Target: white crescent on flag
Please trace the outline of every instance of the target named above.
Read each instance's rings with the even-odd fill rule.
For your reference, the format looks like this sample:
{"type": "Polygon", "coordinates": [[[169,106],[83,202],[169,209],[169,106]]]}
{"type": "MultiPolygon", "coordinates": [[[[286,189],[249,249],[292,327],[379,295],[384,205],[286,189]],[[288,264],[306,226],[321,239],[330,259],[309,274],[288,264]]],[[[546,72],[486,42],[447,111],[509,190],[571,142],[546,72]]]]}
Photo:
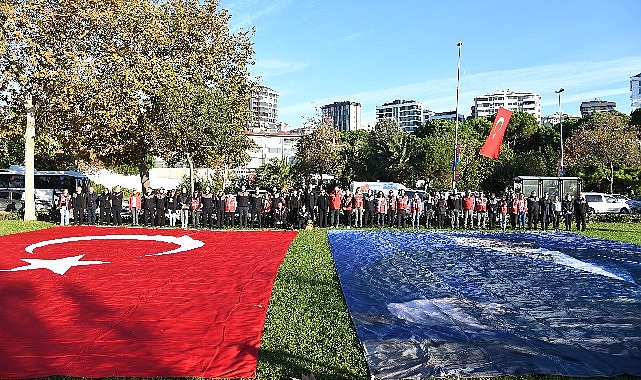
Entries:
{"type": "Polygon", "coordinates": [[[504,125],[504,121],[505,121],[504,117],[500,117],[495,123],[496,128],[493,130],[492,139],[494,139],[497,133],[500,132],[504,125]]]}

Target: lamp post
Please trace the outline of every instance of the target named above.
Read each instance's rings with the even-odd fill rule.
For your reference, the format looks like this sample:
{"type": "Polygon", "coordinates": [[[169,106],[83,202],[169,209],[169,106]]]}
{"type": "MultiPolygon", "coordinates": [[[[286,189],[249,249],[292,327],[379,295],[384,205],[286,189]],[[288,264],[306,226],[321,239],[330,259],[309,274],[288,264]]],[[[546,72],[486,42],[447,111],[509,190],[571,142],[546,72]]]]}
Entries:
{"type": "Polygon", "coordinates": [[[560,136],[560,146],[561,150],[560,165],[559,175],[560,177],[564,176],[564,153],[563,142],[562,121],[562,117],[561,98],[561,94],[564,90],[564,88],[560,88],[557,92],[556,90],[555,93],[558,94],[559,114],[560,136]]]}
{"type": "Polygon", "coordinates": [[[456,184],[457,180],[456,175],[456,171],[457,161],[459,153],[458,146],[458,132],[459,122],[458,113],[459,107],[460,85],[460,61],[461,55],[462,41],[457,42],[458,52],[458,59],[457,82],[456,107],[455,115],[456,119],[455,126],[454,151],[452,166],[452,190],[456,189],[456,184]]]}

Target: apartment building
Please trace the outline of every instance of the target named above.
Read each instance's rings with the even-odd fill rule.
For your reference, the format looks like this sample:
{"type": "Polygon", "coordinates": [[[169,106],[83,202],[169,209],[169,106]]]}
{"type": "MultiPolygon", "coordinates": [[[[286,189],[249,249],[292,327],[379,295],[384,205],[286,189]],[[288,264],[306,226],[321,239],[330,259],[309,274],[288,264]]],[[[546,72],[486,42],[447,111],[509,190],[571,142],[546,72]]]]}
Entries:
{"type": "Polygon", "coordinates": [[[508,89],[499,90],[499,91],[474,98],[474,106],[472,106],[472,116],[477,117],[492,116],[496,114],[500,107],[513,111],[521,111],[531,114],[536,117],[537,121],[541,122],[541,96],[534,93],[513,91],[508,89]]]}

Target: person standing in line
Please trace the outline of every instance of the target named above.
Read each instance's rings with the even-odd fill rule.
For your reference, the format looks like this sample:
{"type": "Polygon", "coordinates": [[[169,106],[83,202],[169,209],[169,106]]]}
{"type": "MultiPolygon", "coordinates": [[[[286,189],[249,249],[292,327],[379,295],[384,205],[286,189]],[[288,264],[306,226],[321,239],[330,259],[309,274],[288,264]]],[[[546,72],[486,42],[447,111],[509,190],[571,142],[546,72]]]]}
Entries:
{"type": "Polygon", "coordinates": [[[386,198],[387,204],[387,224],[389,228],[394,227],[395,220],[396,216],[396,197],[393,190],[389,190],[389,194],[386,198]]]}
{"type": "Polygon", "coordinates": [[[237,197],[230,194],[225,197],[225,227],[231,228],[235,228],[235,216],[237,208],[237,197]]]}
{"type": "Polygon", "coordinates": [[[166,197],[166,201],[167,209],[169,217],[169,223],[170,227],[175,227],[176,223],[177,203],[176,193],[175,189],[171,189],[168,193],[166,197]]]}
{"type": "Polygon", "coordinates": [[[156,199],[153,188],[148,188],[143,200],[144,204],[144,222],[145,226],[153,227],[155,220],[156,199]]]}
{"type": "Polygon", "coordinates": [[[185,187],[182,187],[181,192],[177,198],[178,202],[178,206],[180,211],[181,228],[186,229],[188,228],[189,214],[189,210],[191,205],[191,201],[188,193],[185,187]]]}
{"type": "Polygon", "coordinates": [[[375,195],[372,190],[364,194],[364,206],[363,221],[363,225],[367,227],[371,227],[375,225],[376,213],[376,208],[375,195]]]}
{"type": "Polygon", "coordinates": [[[272,226],[272,200],[271,195],[267,192],[266,192],[263,197],[262,204],[261,215],[263,222],[264,227],[268,227],[272,226]]]}
{"type": "Polygon", "coordinates": [[[100,206],[99,223],[101,224],[108,225],[110,224],[111,208],[111,195],[106,187],[102,193],[99,197],[99,208],[100,206]]]}
{"type": "Polygon", "coordinates": [[[510,223],[511,230],[516,230],[518,225],[518,204],[517,206],[518,195],[511,190],[508,196],[508,207],[510,223]]]}
{"type": "Polygon", "coordinates": [[[379,191],[376,200],[376,204],[377,224],[379,228],[385,227],[385,222],[386,216],[388,212],[387,207],[388,209],[388,203],[387,199],[384,194],[383,191],[379,191]]]}
{"type": "Polygon", "coordinates": [[[57,209],[60,210],[60,225],[65,226],[69,225],[69,213],[71,206],[71,197],[68,190],[64,189],[63,193],[59,197],[57,209]]]}
{"type": "Polygon", "coordinates": [[[87,195],[86,193],[87,203],[87,216],[89,225],[96,225],[96,210],[98,207],[98,199],[99,197],[97,193],[95,193],[93,186],[90,186],[87,195]]]}
{"type": "Polygon", "coordinates": [[[72,200],[72,204],[74,220],[74,224],[79,226],[83,224],[84,220],[84,216],[86,208],[86,199],[85,195],[82,191],[82,187],[77,187],[76,191],[73,195],[72,200]]]}
{"type": "MultiPolygon", "coordinates": [[[[448,196],[446,201],[447,209],[447,214],[450,219],[450,225],[452,229],[458,228],[458,222],[459,216],[456,214],[457,210],[460,214],[460,208],[458,211],[456,208],[457,204],[455,203],[457,194],[455,189],[448,196]]],[[[438,201],[438,197],[434,197],[433,202],[438,201]]]]}
{"type": "Polygon", "coordinates": [[[200,194],[198,190],[193,192],[191,199],[190,209],[192,214],[192,225],[195,230],[201,227],[200,222],[200,217],[202,209],[201,199],[200,194]]]}
{"type": "Polygon", "coordinates": [[[112,192],[111,197],[112,211],[111,209],[112,215],[112,220],[114,225],[118,226],[122,224],[122,219],[121,215],[123,204],[123,193],[121,188],[118,184],[112,192]]]}
{"type": "Polygon", "coordinates": [[[285,229],[288,218],[288,212],[281,201],[278,201],[277,205],[273,212],[273,227],[279,229],[285,229]]]}
{"type": "Polygon", "coordinates": [[[214,211],[214,196],[211,191],[211,189],[208,185],[205,190],[201,196],[201,201],[203,213],[202,223],[204,228],[212,229],[214,225],[213,217],[214,211]]]}
{"type": "Polygon", "coordinates": [[[442,229],[444,228],[446,212],[447,212],[447,202],[443,194],[438,194],[435,199],[436,218],[437,224],[437,229],[442,229]]]}
{"type": "Polygon", "coordinates": [[[156,213],[156,227],[164,227],[166,223],[166,196],[164,188],[160,188],[162,189],[157,190],[155,195],[156,213]]]}
{"type": "Polygon", "coordinates": [[[316,214],[318,210],[317,201],[317,195],[313,185],[309,184],[307,190],[304,195],[304,204],[311,216],[313,223],[318,223],[318,218],[316,214]]]}
{"type": "Polygon", "coordinates": [[[405,189],[400,189],[399,194],[396,198],[397,222],[397,228],[405,228],[406,226],[407,210],[408,212],[409,201],[408,197],[405,193],[405,189]]]}
{"type": "Polygon", "coordinates": [[[521,230],[525,230],[526,228],[526,221],[528,213],[527,201],[523,193],[519,193],[519,197],[515,203],[516,203],[519,221],[519,229],[521,230]]]}
{"type": "Polygon", "coordinates": [[[553,215],[552,208],[551,204],[552,202],[547,192],[544,192],[544,196],[540,198],[539,203],[539,216],[541,224],[541,229],[545,231],[549,226],[550,221],[553,215]]]}
{"type": "Polygon", "coordinates": [[[262,211],[263,201],[263,197],[258,186],[256,186],[255,191],[251,196],[251,204],[250,227],[253,227],[255,221],[258,228],[262,228],[263,224],[263,215],[262,211]]]}
{"type": "Polygon", "coordinates": [[[553,228],[555,231],[559,230],[560,221],[562,214],[562,205],[560,200],[559,199],[558,195],[555,195],[552,202],[551,203],[551,209],[552,213],[551,214],[552,218],[553,228]]]}
{"type": "Polygon", "coordinates": [[[561,204],[561,208],[564,220],[565,230],[567,231],[571,231],[572,219],[574,212],[574,204],[571,193],[567,193],[561,204]]]}
{"type": "Polygon", "coordinates": [[[353,196],[353,208],[355,216],[355,228],[363,228],[364,201],[364,197],[360,187],[357,187],[353,196]]]}
{"type": "Polygon", "coordinates": [[[497,198],[495,193],[491,193],[490,198],[488,198],[487,205],[489,228],[490,230],[494,230],[496,227],[496,222],[498,210],[498,205],[499,201],[497,198]]]}
{"type": "Polygon", "coordinates": [[[587,214],[589,209],[589,205],[583,193],[581,192],[578,197],[574,201],[574,210],[576,222],[576,227],[577,231],[585,231],[587,224],[587,214]]]}
{"type": "Polygon", "coordinates": [[[476,200],[474,196],[468,189],[462,201],[463,209],[463,228],[466,229],[468,228],[468,222],[471,229],[473,227],[473,214],[475,206],[476,200]]]}
{"type": "Polygon", "coordinates": [[[129,198],[129,209],[132,215],[132,226],[138,226],[139,222],[138,218],[139,216],[139,211],[141,204],[141,198],[137,190],[134,189],[131,196],[129,198]]]}
{"type": "Polygon", "coordinates": [[[486,229],[487,223],[487,198],[482,190],[476,200],[476,204],[475,206],[476,210],[477,222],[477,229],[486,229]]]}
{"type": "Polygon", "coordinates": [[[297,225],[297,221],[299,210],[302,204],[302,200],[298,192],[295,188],[286,198],[286,207],[288,211],[289,223],[293,226],[297,225]]]}
{"type": "Polygon", "coordinates": [[[352,221],[353,201],[353,197],[350,191],[351,190],[346,190],[345,195],[343,198],[342,203],[342,208],[345,220],[345,225],[347,229],[351,229],[352,221]]]}
{"type": "Polygon", "coordinates": [[[328,214],[330,210],[330,204],[329,197],[325,189],[321,188],[320,193],[317,199],[318,213],[319,219],[318,223],[320,228],[325,228],[329,226],[328,219],[328,214]]]}
{"type": "Polygon", "coordinates": [[[538,224],[540,216],[539,202],[539,198],[537,196],[536,191],[532,191],[530,195],[527,199],[527,207],[528,213],[527,226],[528,230],[534,229],[538,229],[538,224]]]}
{"type": "Polygon", "coordinates": [[[330,222],[331,227],[336,228],[339,226],[340,220],[340,211],[342,203],[343,195],[341,191],[338,186],[335,186],[328,196],[329,200],[329,204],[330,222]]]}
{"type": "Polygon", "coordinates": [[[420,229],[420,221],[421,215],[423,211],[423,202],[420,197],[418,193],[415,193],[413,198],[410,204],[411,217],[412,223],[412,229],[420,229]]]}
{"type": "Polygon", "coordinates": [[[434,197],[429,193],[427,193],[425,198],[424,200],[424,204],[423,208],[425,215],[425,228],[427,229],[432,227],[432,222],[434,218],[434,197]]]}
{"type": "Polygon", "coordinates": [[[247,228],[248,216],[249,193],[246,189],[246,185],[242,185],[240,190],[237,195],[236,199],[237,203],[237,207],[239,214],[239,224],[240,228],[247,228]]]}
{"type": "Polygon", "coordinates": [[[214,198],[214,202],[216,214],[216,228],[221,230],[224,226],[225,213],[225,209],[226,197],[223,190],[219,189],[216,194],[214,198]]]}
{"type": "Polygon", "coordinates": [[[508,211],[510,206],[509,205],[508,200],[506,195],[504,194],[501,199],[498,203],[498,207],[500,218],[500,228],[504,231],[506,230],[507,224],[507,220],[509,217],[508,211]]]}

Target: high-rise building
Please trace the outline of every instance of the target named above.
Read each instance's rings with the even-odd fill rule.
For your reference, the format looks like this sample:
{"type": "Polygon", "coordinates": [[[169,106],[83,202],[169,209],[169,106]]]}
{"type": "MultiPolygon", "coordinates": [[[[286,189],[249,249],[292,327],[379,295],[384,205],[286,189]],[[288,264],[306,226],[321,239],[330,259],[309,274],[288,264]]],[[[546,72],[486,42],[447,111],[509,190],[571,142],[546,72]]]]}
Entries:
{"type": "Polygon", "coordinates": [[[342,101],[340,102],[335,102],[321,107],[322,116],[331,118],[333,121],[333,126],[340,131],[348,131],[361,129],[361,104],[356,102],[348,101],[342,101]]]}
{"type": "Polygon", "coordinates": [[[386,119],[390,119],[394,120],[399,124],[399,128],[404,132],[409,133],[413,132],[415,128],[422,123],[423,107],[422,103],[411,100],[401,100],[397,99],[390,103],[386,103],[381,106],[376,106],[376,118],[377,122],[386,119]]]}
{"type": "Polygon", "coordinates": [[[638,74],[630,78],[631,103],[631,105],[634,109],[641,107],[641,73],[638,74]]]}
{"type": "Polygon", "coordinates": [[[616,108],[616,103],[612,101],[606,101],[598,99],[594,99],[596,100],[581,103],[580,108],[581,116],[585,117],[595,112],[601,112],[614,111],[616,108]]]}
{"type": "Polygon", "coordinates": [[[249,128],[262,130],[278,128],[278,103],[279,93],[265,86],[258,86],[250,98],[250,109],[252,113],[252,117],[248,126],[249,128]]]}
{"type": "Polygon", "coordinates": [[[474,106],[472,106],[472,117],[492,116],[496,114],[500,107],[513,111],[521,111],[531,114],[536,117],[537,121],[541,122],[541,96],[537,94],[524,92],[517,92],[507,89],[497,91],[496,93],[488,94],[474,98],[474,106]]]}

